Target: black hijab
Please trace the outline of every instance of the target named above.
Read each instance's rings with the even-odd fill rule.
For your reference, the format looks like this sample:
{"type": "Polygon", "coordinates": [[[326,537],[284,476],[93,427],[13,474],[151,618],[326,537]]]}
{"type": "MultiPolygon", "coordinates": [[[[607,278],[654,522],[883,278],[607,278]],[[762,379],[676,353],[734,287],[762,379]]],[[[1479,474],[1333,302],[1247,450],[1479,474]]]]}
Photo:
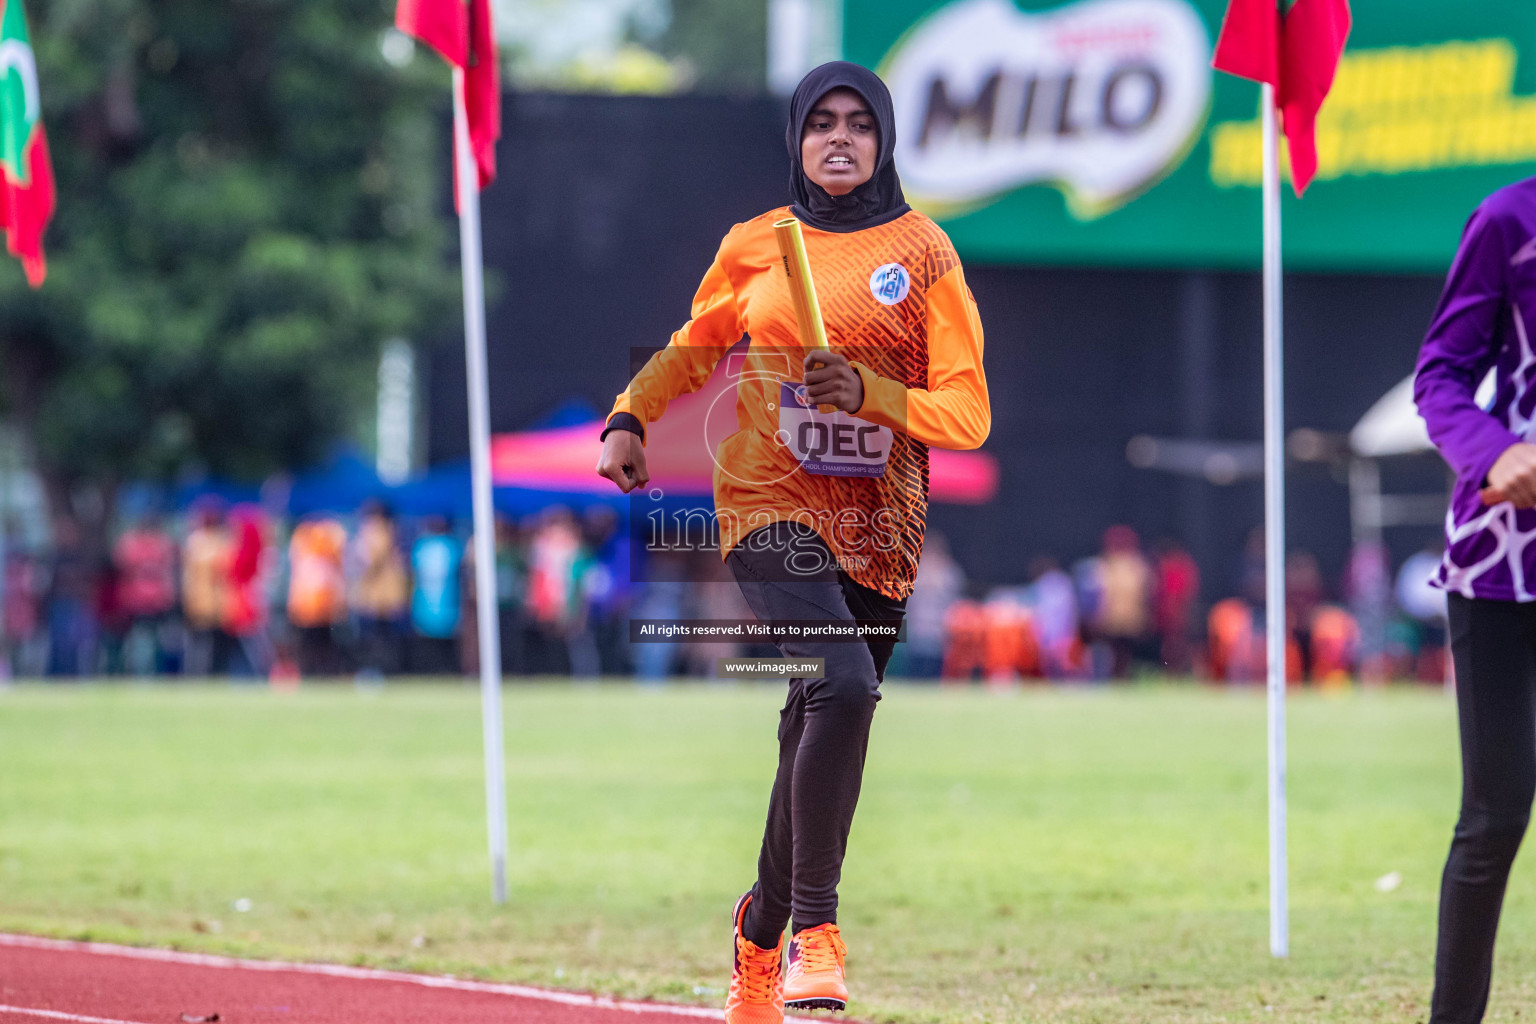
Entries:
{"type": "Polygon", "coordinates": [[[893,103],[889,91],[880,78],[866,68],[850,62],[834,61],[813,69],[800,82],[792,98],[786,140],[791,162],[790,184],[795,201],[791,212],[800,220],[816,228],[836,232],[850,232],[887,223],[908,212],[893,160],[895,136],[893,103]],[[848,88],[861,95],[876,121],[878,140],[876,167],[870,179],[842,196],[832,196],[805,175],[801,160],[801,142],[805,124],[816,103],[833,89],[848,88]]]}

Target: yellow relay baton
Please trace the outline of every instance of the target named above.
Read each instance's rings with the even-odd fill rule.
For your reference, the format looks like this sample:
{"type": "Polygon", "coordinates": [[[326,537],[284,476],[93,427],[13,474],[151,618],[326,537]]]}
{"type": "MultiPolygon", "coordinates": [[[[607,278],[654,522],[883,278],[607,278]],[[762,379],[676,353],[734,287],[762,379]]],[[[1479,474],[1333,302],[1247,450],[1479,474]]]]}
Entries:
{"type": "MultiPolygon", "coordinates": [[[[816,296],[814,283],[804,243],[802,224],[792,217],[773,222],[774,233],[787,275],[802,346],[809,350],[827,350],[828,345],[824,323],[816,296]]],[[[817,407],[822,414],[835,412],[835,406],[823,404],[817,407]]],[[[814,369],[824,364],[818,362],[813,364],[814,369]]]]}

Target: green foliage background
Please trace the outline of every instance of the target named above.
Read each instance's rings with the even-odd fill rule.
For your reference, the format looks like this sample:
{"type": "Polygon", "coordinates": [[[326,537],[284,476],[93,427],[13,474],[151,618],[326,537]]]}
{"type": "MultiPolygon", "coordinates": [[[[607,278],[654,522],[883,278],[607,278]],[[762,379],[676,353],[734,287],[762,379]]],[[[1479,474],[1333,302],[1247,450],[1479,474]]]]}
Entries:
{"type": "Polygon", "coordinates": [[[763,0],[671,0],[671,21],[658,45],[667,57],[685,57],[695,71],[695,90],[710,93],[756,94],[763,91],[767,70],[767,2],[763,0]]]}
{"type": "Polygon", "coordinates": [[[447,70],[422,50],[401,69],[385,61],[379,44],[393,17],[393,0],[52,0],[28,5],[59,198],[57,215],[46,238],[50,277],[39,292],[29,290],[15,261],[0,263],[0,357],[9,412],[55,500],[75,484],[165,477],[196,467],[247,479],[310,459],[350,424],[369,391],[378,345],[391,336],[412,334],[453,311],[456,283],[437,206],[446,169],[447,70]]]}

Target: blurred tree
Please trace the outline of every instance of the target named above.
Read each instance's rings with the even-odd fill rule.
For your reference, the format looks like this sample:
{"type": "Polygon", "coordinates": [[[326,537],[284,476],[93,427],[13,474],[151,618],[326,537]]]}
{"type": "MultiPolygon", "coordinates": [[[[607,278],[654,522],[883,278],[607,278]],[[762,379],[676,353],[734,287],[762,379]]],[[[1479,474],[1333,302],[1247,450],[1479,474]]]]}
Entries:
{"type": "Polygon", "coordinates": [[[766,88],[768,0],[494,0],[496,22],[509,81],[516,87],[584,92],[665,94],[689,91],[757,94],[766,88]]]}
{"type": "Polygon", "coordinates": [[[656,51],[655,40],[666,30],[670,17],[670,0],[494,0],[495,19],[508,83],[513,87],[577,92],[667,94],[682,91],[690,82],[690,66],[686,60],[667,60],[656,51]]]}
{"type": "Polygon", "coordinates": [[[437,208],[448,170],[444,122],[448,76],[440,60],[411,57],[411,44],[391,29],[394,0],[56,0],[29,4],[46,120],[58,183],[58,212],[46,239],[50,276],[40,292],[28,289],[16,260],[0,259],[0,355],[6,404],[58,512],[83,483],[109,494],[125,478],[167,479],[194,466],[246,479],[312,459],[352,424],[371,393],[379,344],[454,313],[458,277],[445,257],[446,232],[437,208]]]}
{"type": "Polygon", "coordinates": [[[670,58],[680,58],[688,62],[693,74],[693,86],[696,91],[756,94],[765,91],[767,68],[767,0],[671,0],[671,17],[658,42],[660,52],[670,58]]]}

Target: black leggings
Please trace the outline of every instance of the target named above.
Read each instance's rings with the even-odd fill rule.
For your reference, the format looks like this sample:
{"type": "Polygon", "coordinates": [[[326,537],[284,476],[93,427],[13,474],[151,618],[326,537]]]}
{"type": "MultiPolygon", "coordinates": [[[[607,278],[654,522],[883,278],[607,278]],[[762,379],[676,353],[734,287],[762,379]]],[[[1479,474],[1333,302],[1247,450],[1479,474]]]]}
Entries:
{"type": "Polygon", "coordinates": [[[1442,880],[1434,988],[1430,1024],[1472,1024],[1482,1019],[1488,1001],[1495,936],[1508,875],[1527,826],[1536,789],[1536,605],[1450,595],[1448,608],[1451,646],[1455,667],[1463,775],[1461,809],[1442,880]]]}
{"type": "MultiPolygon", "coordinates": [[[[859,794],[869,732],[883,674],[895,641],[837,642],[810,640],[778,643],[785,658],[825,658],[825,678],[791,680],[778,731],[780,750],[753,895],[744,924],[745,935],[761,948],[774,948],[792,915],[797,931],[836,921],[837,889],[849,831],[859,794]]],[[[906,603],[857,584],[838,569],[825,543],[807,527],[780,522],[753,532],[732,551],[727,560],[751,609],[760,620],[900,620],[906,603]]]]}

